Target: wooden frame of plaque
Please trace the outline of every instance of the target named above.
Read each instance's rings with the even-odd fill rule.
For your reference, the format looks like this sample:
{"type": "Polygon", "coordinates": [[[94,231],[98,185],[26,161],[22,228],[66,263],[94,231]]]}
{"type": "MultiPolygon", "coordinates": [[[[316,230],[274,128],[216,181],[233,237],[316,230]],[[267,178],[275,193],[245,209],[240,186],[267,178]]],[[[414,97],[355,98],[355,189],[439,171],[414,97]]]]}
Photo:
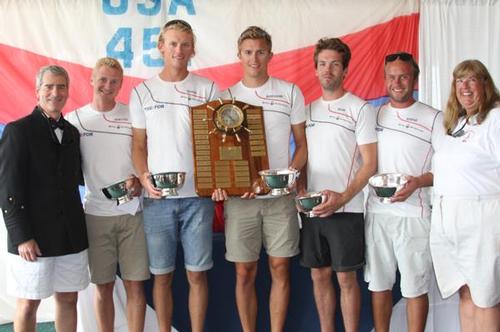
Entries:
{"type": "Polygon", "coordinates": [[[259,188],[262,188],[262,182],[258,174],[260,170],[268,169],[269,165],[262,108],[234,100],[223,100],[219,99],[191,108],[191,119],[195,173],[195,186],[198,196],[211,196],[214,189],[219,188],[225,189],[228,195],[238,196],[248,192],[259,192],[259,188]]]}

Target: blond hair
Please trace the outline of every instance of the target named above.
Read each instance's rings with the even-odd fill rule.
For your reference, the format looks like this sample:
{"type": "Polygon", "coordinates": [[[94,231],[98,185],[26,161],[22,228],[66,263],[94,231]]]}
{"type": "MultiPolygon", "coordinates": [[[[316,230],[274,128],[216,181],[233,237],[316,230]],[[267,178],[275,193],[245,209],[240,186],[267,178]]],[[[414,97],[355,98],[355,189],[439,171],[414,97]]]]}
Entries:
{"type": "Polygon", "coordinates": [[[484,92],[483,96],[479,96],[480,100],[478,108],[476,111],[477,115],[477,123],[479,124],[483,122],[492,108],[497,107],[500,103],[500,94],[493,81],[492,78],[484,64],[478,60],[473,59],[469,60],[466,60],[458,64],[453,71],[453,79],[451,85],[450,93],[444,114],[444,125],[447,133],[451,134],[458,122],[459,118],[466,115],[466,110],[460,103],[456,95],[456,80],[469,76],[473,76],[478,79],[483,86],[484,92]]]}
{"type": "Polygon", "coordinates": [[[241,45],[246,39],[260,39],[264,40],[269,49],[270,53],[272,49],[272,40],[270,34],[263,29],[257,26],[250,26],[244,30],[240,35],[238,39],[237,46],[238,44],[238,52],[240,51],[241,45]]]}
{"type": "Polygon", "coordinates": [[[193,46],[194,48],[195,40],[195,36],[192,28],[190,24],[183,20],[178,19],[174,19],[167,22],[162,28],[158,38],[158,44],[164,42],[164,33],[169,30],[175,30],[185,32],[191,34],[193,39],[193,46]]]}
{"type": "Polygon", "coordinates": [[[93,70],[93,74],[95,74],[98,69],[103,66],[114,69],[118,70],[120,73],[122,77],[123,75],[123,68],[120,63],[119,61],[114,58],[110,57],[105,57],[98,59],[95,65],[93,70]]]}

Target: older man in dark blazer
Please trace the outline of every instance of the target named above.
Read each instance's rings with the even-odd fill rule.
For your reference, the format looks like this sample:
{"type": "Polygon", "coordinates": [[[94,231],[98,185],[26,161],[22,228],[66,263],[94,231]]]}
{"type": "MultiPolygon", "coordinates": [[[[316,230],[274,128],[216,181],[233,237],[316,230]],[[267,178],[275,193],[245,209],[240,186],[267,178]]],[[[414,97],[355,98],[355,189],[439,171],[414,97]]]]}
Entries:
{"type": "Polygon", "coordinates": [[[10,277],[8,289],[17,299],[16,315],[14,321],[14,330],[19,331],[35,331],[36,313],[41,300],[54,294],[56,306],[56,330],[61,331],[76,331],[76,304],[78,291],[87,287],[89,280],[87,264],[87,235],[78,186],[82,181],[78,130],[60,116],[67,99],[69,80],[67,72],[60,66],[47,66],[40,69],[36,78],[36,91],[38,104],[30,115],[8,124],[0,141],[0,203],[8,234],[8,242],[10,277]]]}

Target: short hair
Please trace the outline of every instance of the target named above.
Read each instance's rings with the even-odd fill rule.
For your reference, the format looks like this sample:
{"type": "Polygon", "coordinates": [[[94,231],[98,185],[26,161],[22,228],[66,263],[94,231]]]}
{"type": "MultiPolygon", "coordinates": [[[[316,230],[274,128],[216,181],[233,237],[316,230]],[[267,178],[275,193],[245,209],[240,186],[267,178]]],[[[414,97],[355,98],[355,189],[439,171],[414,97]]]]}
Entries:
{"type": "Polygon", "coordinates": [[[256,26],[250,26],[244,30],[240,35],[237,42],[238,50],[239,53],[241,45],[245,40],[250,39],[260,39],[264,40],[267,45],[269,49],[269,51],[272,51],[272,39],[269,33],[260,27],[256,26]]]}
{"type": "Polygon", "coordinates": [[[410,64],[413,70],[413,76],[414,80],[418,79],[418,78],[420,71],[419,67],[414,58],[412,54],[407,52],[399,51],[400,52],[393,53],[386,55],[384,62],[384,69],[387,64],[395,61],[399,59],[404,62],[406,62],[410,64]]]}
{"type": "Polygon", "coordinates": [[[318,60],[318,56],[321,51],[326,50],[330,50],[337,51],[342,57],[342,62],[344,70],[347,69],[351,58],[351,52],[349,46],[340,39],[338,38],[323,38],[317,41],[315,46],[313,58],[314,60],[315,68],[317,68],[318,60]]]}
{"type": "Polygon", "coordinates": [[[164,42],[164,37],[163,35],[166,31],[171,30],[176,30],[188,33],[192,35],[193,39],[193,47],[195,43],[195,36],[192,28],[190,24],[183,20],[178,19],[174,19],[167,22],[162,28],[158,37],[158,43],[160,43],[164,42]]]}
{"type": "Polygon", "coordinates": [[[466,115],[466,111],[459,102],[456,96],[456,80],[468,76],[473,76],[480,80],[484,90],[484,95],[480,97],[479,106],[477,112],[477,123],[479,124],[483,122],[490,111],[500,104],[500,95],[498,90],[493,81],[492,77],[483,63],[476,59],[464,60],[456,66],[453,72],[453,80],[452,78],[450,93],[444,115],[444,125],[448,134],[451,134],[457,124],[460,117],[466,115]]]}
{"type": "Polygon", "coordinates": [[[99,59],[98,59],[93,69],[93,76],[99,68],[103,66],[114,69],[118,70],[123,77],[123,68],[118,60],[114,58],[110,57],[104,57],[99,59]]]}
{"type": "Polygon", "coordinates": [[[41,67],[37,73],[36,76],[35,87],[36,85],[36,90],[39,90],[42,84],[43,78],[45,73],[48,72],[52,73],[54,75],[63,76],[66,81],[66,85],[69,89],[69,82],[70,82],[68,73],[67,72],[63,67],[56,65],[46,65],[48,66],[41,67]]]}

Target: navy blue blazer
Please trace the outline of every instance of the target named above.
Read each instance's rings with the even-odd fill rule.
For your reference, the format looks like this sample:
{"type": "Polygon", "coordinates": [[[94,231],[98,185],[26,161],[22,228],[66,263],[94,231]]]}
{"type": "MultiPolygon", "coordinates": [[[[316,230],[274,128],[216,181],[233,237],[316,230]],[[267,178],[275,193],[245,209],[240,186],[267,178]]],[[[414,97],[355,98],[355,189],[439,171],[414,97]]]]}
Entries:
{"type": "Polygon", "coordinates": [[[30,115],[6,125],[0,143],[0,203],[8,235],[8,252],[18,254],[17,248],[19,244],[35,238],[42,253],[42,257],[58,256],[80,252],[88,247],[86,227],[79,190],[79,186],[83,181],[81,169],[79,131],[64,119],[63,141],[59,142],[47,119],[37,106],[30,115]]]}

